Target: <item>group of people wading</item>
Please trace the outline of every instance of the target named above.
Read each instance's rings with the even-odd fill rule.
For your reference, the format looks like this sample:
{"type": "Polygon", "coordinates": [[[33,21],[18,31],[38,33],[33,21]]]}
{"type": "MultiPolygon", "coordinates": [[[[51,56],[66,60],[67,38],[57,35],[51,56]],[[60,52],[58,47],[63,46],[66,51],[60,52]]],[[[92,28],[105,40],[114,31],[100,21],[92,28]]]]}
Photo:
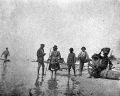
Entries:
{"type": "MultiPolygon", "coordinates": [[[[98,54],[94,54],[92,57],[92,59],[90,59],[85,47],[83,47],[82,46],[81,51],[78,56],[77,58],[74,52],[74,49],[72,48],[69,49],[70,53],[68,55],[67,59],[68,73],[70,75],[71,66],[72,67],[74,74],[75,75],[76,75],[75,66],[76,61],[78,60],[80,61],[79,74],[81,77],[84,65],[84,63],[88,63],[88,67],[89,66],[93,67],[92,68],[90,72],[90,77],[100,77],[100,72],[105,69],[106,69],[109,63],[109,70],[111,70],[113,64],[111,62],[108,56],[109,52],[110,52],[110,48],[105,48],[101,49],[100,53],[98,54]],[[103,52],[103,56],[101,56],[101,52],[103,52]],[[90,61],[92,61],[92,66],[90,63],[90,61]]],[[[47,61],[49,61],[49,68],[48,68],[52,73],[53,76],[53,71],[56,75],[57,70],[61,69],[60,68],[60,64],[58,63],[60,63],[62,59],[61,56],[60,51],[56,50],[58,49],[57,45],[54,45],[53,48],[53,50],[50,55],[47,61]]],[[[41,65],[42,67],[42,75],[46,74],[44,72],[45,65],[44,64],[44,55],[45,57],[46,53],[44,53],[44,50],[45,44],[41,44],[39,49],[37,50],[37,54],[38,70],[38,74],[39,76],[39,72],[41,65]]]]}

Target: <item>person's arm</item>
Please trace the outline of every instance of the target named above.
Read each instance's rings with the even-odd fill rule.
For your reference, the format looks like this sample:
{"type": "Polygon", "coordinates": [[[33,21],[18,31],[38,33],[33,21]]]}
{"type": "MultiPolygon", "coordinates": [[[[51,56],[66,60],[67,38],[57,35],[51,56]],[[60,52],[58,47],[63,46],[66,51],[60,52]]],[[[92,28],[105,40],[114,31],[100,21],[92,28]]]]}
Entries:
{"type": "Polygon", "coordinates": [[[8,56],[10,56],[10,52],[8,52],[8,56]]]}
{"type": "Polygon", "coordinates": [[[109,61],[109,70],[111,70],[113,65],[110,59],[109,61]]]}
{"type": "Polygon", "coordinates": [[[59,51],[58,52],[58,59],[62,58],[61,57],[61,55],[59,51]]]}
{"type": "Polygon", "coordinates": [[[5,51],[1,54],[1,58],[2,56],[5,52],[5,51]]]}
{"type": "Polygon", "coordinates": [[[69,58],[69,53],[67,59],[67,65],[69,61],[68,62],[69,58]]]}
{"type": "Polygon", "coordinates": [[[86,56],[86,58],[89,59],[89,56],[87,52],[85,50],[86,56]]]}
{"type": "Polygon", "coordinates": [[[74,63],[76,63],[76,55],[74,53],[74,63]]]}
{"type": "Polygon", "coordinates": [[[52,51],[49,57],[49,59],[51,59],[53,55],[53,51],[52,51]]]}
{"type": "Polygon", "coordinates": [[[80,59],[81,51],[78,55],[78,61],[80,59]]]}
{"type": "Polygon", "coordinates": [[[100,59],[104,58],[103,57],[102,55],[101,57],[101,52],[98,54],[100,59]]]}
{"type": "Polygon", "coordinates": [[[37,52],[37,57],[42,57],[46,55],[46,54],[45,52],[44,54],[40,48],[37,52]]]}
{"type": "Polygon", "coordinates": [[[102,55],[101,57],[101,53],[103,50],[102,48],[99,54],[98,54],[100,59],[104,58],[103,57],[102,55]]]}

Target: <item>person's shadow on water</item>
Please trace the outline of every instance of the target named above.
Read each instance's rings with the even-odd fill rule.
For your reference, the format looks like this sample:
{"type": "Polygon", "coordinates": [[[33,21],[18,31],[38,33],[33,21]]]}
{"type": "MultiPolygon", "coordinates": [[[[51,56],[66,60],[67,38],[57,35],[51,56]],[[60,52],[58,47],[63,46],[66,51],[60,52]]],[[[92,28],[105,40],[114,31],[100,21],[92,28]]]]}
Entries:
{"type": "Polygon", "coordinates": [[[66,88],[66,92],[64,94],[67,96],[71,96],[75,95],[76,96],[74,93],[75,86],[75,82],[73,80],[71,86],[70,84],[70,77],[68,75],[67,87],[66,88]]]}
{"type": "Polygon", "coordinates": [[[6,63],[4,64],[3,62],[2,75],[1,73],[2,81],[5,81],[5,76],[6,78],[7,71],[6,67],[7,67],[6,63]]]}
{"type": "Polygon", "coordinates": [[[67,86],[66,90],[67,92],[65,93],[67,93],[71,91],[70,88],[70,77],[68,76],[67,86]]]}
{"type": "Polygon", "coordinates": [[[73,80],[71,85],[70,83],[70,77],[68,76],[67,88],[66,89],[65,95],[68,96],[84,96],[81,91],[81,90],[76,91],[77,86],[76,85],[74,80],[73,80]]]}
{"type": "Polygon", "coordinates": [[[35,84],[36,88],[37,87],[43,86],[42,85],[44,81],[43,75],[41,78],[41,81],[39,81],[40,77],[38,76],[37,76],[35,84]]]}
{"type": "Polygon", "coordinates": [[[58,96],[58,89],[57,84],[58,86],[57,80],[55,75],[55,77],[51,76],[51,77],[48,81],[48,88],[47,92],[48,96],[58,96]]]}
{"type": "Polygon", "coordinates": [[[42,75],[41,80],[39,76],[37,76],[35,83],[36,88],[33,89],[33,93],[31,89],[29,92],[29,96],[35,96],[33,95],[37,96],[41,95],[39,96],[44,96],[45,93],[41,90],[43,82],[44,82],[44,79],[42,75]],[[40,81],[39,82],[39,80],[40,80],[40,81]]]}

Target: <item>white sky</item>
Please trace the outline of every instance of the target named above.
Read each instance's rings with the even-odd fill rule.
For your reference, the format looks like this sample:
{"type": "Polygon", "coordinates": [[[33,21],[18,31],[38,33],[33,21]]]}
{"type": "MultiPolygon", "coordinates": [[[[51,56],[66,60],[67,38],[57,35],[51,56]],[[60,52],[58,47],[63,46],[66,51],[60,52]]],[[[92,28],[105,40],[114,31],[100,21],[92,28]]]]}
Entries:
{"type": "Polygon", "coordinates": [[[69,47],[73,47],[77,56],[80,51],[81,51],[81,47],[84,46],[87,48],[87,51],[90,56],[94,53],[99,52],[102,47],[109,47],[113,50],[113,54],[118,57],[120,57],[119,52],[120,54],[120,38],[119,40],[120,34],[120,4],[119,0],[3,0],[1,1],[0,12],[1,12],[0,17],[0,46],[1,44],[0,51],[1,54],[5,47],[9,47],[10,52],[13,57],[15,56],[19,58],[25,58],[36,59],[36,51],[41,43],[45,43],[46,47],[45,46],[45,51],[48,55],[44,58],[48,58],[50,48],[54,46],[54,44],[58,45],[58,49],[61,53],[62,57],[66,59],[69,52],[69,47]]]}

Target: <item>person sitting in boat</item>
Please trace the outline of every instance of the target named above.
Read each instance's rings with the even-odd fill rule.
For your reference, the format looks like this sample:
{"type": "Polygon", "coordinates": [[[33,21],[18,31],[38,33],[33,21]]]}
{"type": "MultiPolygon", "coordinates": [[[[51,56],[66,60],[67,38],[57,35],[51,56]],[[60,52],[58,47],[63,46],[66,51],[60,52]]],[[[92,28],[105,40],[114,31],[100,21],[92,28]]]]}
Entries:
{"type": "Polygon", "coordinates": [[[101,70],[101,71],[107,68],[107,67],[109,63],[109,69],[110,71],[113,65],[111,61],[108,56],[109,52],[110,52],[110,48],[103,48],[99,54],[100,58],[101,59],[102,59],[101,63],[99,67],[101,70]],[[103,51],[103,56],[101,56],[101,52],[103,51]]]}
{"type": "Polygon", "coordinates": [[[109,63],[109,69],[110,71],[113,65],[108,56],[109,52],[110,52],[110,48],[104,48],[100,50],[102,51],[98,54],[94,54],[92,57],[92,60],[93,58],[95,63],[96,61],[99,62],[95,64],[97,65],[93,64],[95,66],[91,67],[93,68],[92,74],[91,75],[95,77],[100,77],[100,75],[101,71],[105,70],[105,68],[106,70],[109,63]],[[101,56],[101,52],[103,52],[103,56],[101,56]],[[100,60],[101,60],[101,61],[100,62],[100,60]]]}
{"type": "Polygon", "coordinates": [[[51,53],[50,58],[50,62],[49,69],[52,73],[53,76],[53,72],[54,70],[56,75],[57,70],[61,69],[60,68],[59,61],[61,57],[61,55],[59,51],[57,51],[58,47],[57,49],[57,45],[54,45],[53,50],[51,53]]]}

